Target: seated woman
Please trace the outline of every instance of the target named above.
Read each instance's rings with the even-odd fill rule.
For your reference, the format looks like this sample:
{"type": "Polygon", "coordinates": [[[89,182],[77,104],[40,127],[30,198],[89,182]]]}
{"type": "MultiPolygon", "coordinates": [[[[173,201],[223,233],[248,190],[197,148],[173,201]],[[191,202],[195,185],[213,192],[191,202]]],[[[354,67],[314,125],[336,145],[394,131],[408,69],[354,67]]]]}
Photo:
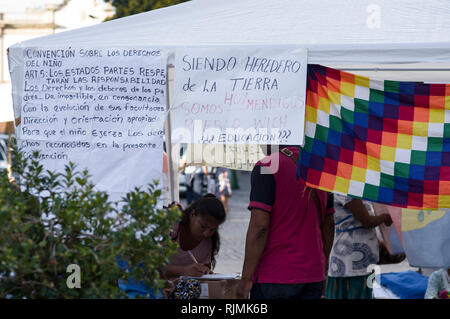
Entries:
{"type": "Polygon", "coordinates": [[[172,234],[172,240],[177,241],[179,246],[177,254],[172,257],[171,262],[165,267],[165,277],[170,278],[181,276],[200,276],[208,273],[215,267],[215,257],[219,251],[220,241],[218,227],[225,221],[226,215],[224,207],[220,200],[211,194],[207,194],[195,202],[183,211],[181,221],[175,225],[172,234]]]}
{"type": "MultiPolygon", "coordinates": [[[[225,221],[226,215],[225,210],[221,201],[211,194],[207,194],[188,207],[183,213],[180,221],[174,225],[171,235],[173,241],[177,241],[179,247],[177,253],[171,258],[171,262],[164,268],[164,276],[169,279],[181,276],[201,276],[210,272],[215,267],[215,257],[219,251],[220,239],[218,231],[218,227],[225,221]]],[[[153,299],[163,299],[167,297],[172,288],[169,281],[164,289],[159,289],[155,295],[153,288],[149,288],[140,283],[131,282],[126,284],[122,281],[119,281],[119,288],[125,291],[128,296],[134,298],[137,296],[146,297],[153,299]]],[[[119,262],[119,266],[126,270],[126,265],[119,262]]]]}
{"type": "Polygon", "coordinates": [[[443,268],[432,273],[429,279],[427,289],[425,295],[425,299],[448,299],[450,292],[450,268],[447,269],[443,268]]]}

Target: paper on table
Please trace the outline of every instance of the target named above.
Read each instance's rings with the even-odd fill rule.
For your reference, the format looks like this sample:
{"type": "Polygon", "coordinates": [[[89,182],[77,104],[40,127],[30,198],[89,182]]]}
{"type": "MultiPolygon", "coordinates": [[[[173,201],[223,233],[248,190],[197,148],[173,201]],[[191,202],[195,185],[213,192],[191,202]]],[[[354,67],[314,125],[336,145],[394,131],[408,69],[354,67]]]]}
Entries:
{"type": "Polygon", "coordinates": [[[238,273],[232,273],[224,274],[217,273],[213,274],[208,274],[201,276],[197,277],[193,276],[184,276],[180,278],[185,278],[204,279],[215,280],[232,279],[236,279],[240,277],[240,274],[238,273]]]}

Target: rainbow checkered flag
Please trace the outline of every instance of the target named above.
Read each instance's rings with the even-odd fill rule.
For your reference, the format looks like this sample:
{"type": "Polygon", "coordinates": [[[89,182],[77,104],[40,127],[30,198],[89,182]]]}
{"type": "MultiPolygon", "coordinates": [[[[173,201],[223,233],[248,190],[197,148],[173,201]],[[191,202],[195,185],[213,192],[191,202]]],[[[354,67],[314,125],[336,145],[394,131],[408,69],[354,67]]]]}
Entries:
{"type": "Polygon", "coordinates": [[[450,84],[427,84],[412,82],[378,81],[318,65],[309,65],[306,106],[305,143],[300,152],[297,174],[311,187],[395,206],[417,209],[450,208],[450,84]]]}

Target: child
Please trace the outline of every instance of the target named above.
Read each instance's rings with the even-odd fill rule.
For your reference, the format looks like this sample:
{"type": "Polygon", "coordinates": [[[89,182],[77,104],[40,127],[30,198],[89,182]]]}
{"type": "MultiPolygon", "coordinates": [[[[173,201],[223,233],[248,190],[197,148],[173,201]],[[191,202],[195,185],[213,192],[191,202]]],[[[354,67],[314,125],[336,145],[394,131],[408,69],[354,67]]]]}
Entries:
{"type": "Polygon", "coordinates": [[[370,204],[359,199],[336,194],[334,194],[335,222],[335,236],[329,260],[329,268],[327,285],[326,290],[326,299],[372,299],[372,289],[366,284],[370,273],[367,268],[371,264],[377,264],[379,260],[379,247],[375,227],[384,224],[389,227],[392,223],[392,219],[388,213],[374,216],[369,213],[371,210],[370,204]]]}
{"type": "Polygon", "coordinates": [[[221,174],[219,176],[219,190],[218,194],[223,205],[224,205],[225,211],[228,211],[228,198],[232,196],[231,186],[230,185],[230,181],[227,175],[229,175],[228,174],[227,170],[223,170],[221,174]]]}
{"type": "Polygon", "coordinates": [[[450,292],[450,268],[447,269],[443,268],[432,273],[429,279],[427,289],[425,295],[425,299],[440,299],[438,298],[447,299],[448,297],[448,292],[450,292]],[[447,292],[447,297],[445,293],[442,292],[447,292]]]}

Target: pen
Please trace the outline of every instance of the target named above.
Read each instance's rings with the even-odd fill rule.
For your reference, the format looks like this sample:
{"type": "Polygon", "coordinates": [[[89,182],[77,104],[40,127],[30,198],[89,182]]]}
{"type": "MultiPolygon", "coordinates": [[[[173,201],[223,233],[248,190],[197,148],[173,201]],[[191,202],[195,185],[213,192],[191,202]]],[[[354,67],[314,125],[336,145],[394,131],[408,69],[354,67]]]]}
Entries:
{"type": "Polygon", "coordinates": [[[199,264],[195,257],[194,256],[191,251],[188,251],[188,252],[193,260],[196,264],[199,264]]]}
{"type": "MultiPolygon", "coordinates": [[[[191,251],[188,251],[189,254],[193,260],[196,264],[199,264],[195,257],[194,256],[191,251]]],[[[212,273],[213,272],[209,269],[208,268],[208,273],[212,273]]]]}

